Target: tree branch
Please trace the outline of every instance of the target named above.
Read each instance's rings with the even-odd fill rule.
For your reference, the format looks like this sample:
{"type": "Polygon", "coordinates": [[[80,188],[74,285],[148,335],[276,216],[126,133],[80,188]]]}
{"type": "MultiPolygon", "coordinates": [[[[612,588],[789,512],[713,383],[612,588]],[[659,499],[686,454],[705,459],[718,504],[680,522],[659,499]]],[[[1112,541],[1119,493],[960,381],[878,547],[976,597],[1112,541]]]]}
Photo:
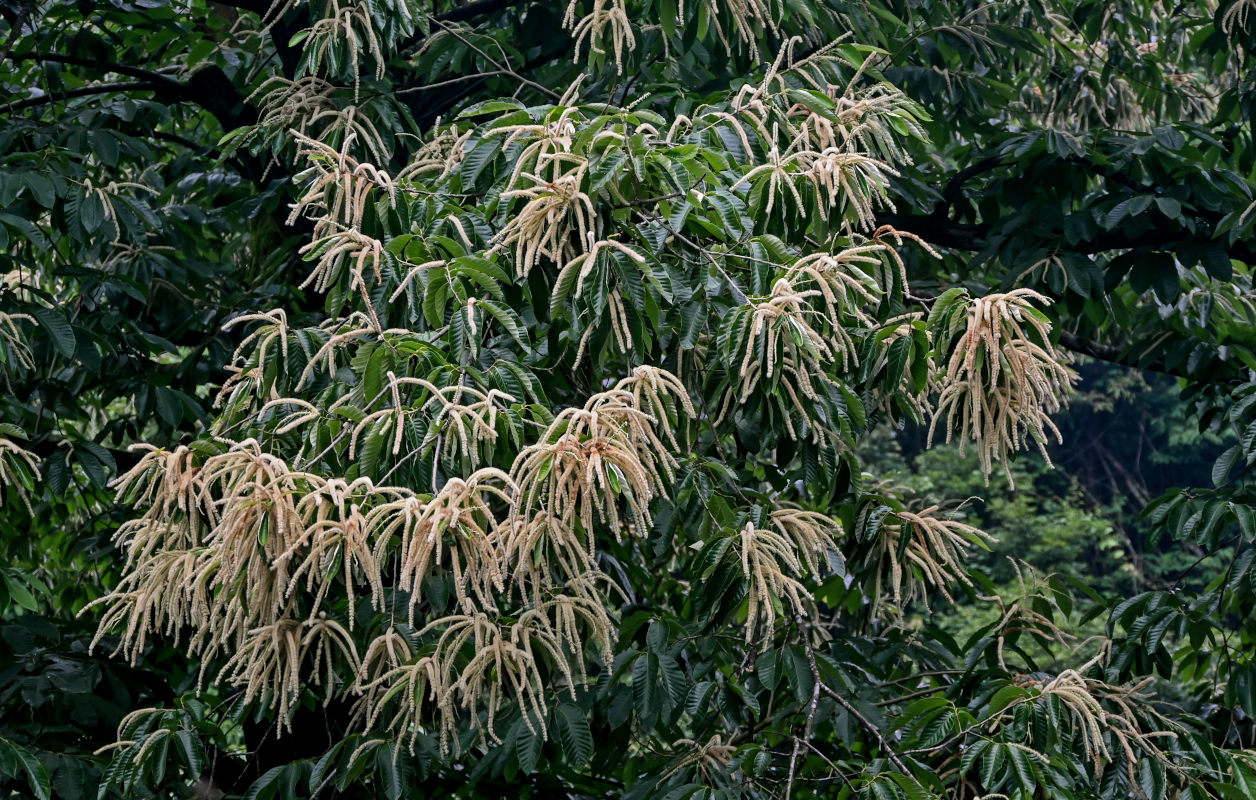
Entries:
{"type": "Polygon", "coordinates": [[[435,19],[447,22],[467,21],[482,15],[488,14],[527,2],[527,0],[477,0],[475,1],[434,15],[435,19]]]}
{"type": "MultiPolygon", "coordinates": [[[[1221,247],[1229,257],[1251,264],[1256,264],[1256,248],[1243,241],[1228,243],[1211,238],[1211,227],[1206,225],[1194,233],[1183,230],[1174,230],[1162,225],[1134,234],[1121,230],[1105,231],[1071,245],[1063,240],[1063,231],[1043,232],[1038,238],[1044,243],[1051,243],[1058,251],[1089,255],[1120,250],[1173,250],[1188,242],[1203,246],[1221,247]]],[[[920,236],[933,245],[956,251],[975,252],[985,249],[991,236],[1003,233],[989,223],[959,223],[936,211],[928,214],[886,213],[876,215],[875,225],[888,225],[920,236]]],[[[1205,223],[1210,221],[1206,215],[1199,215],[1205,223]]]]}
{"type": "Polygon", "coordinates": [[[1180,369],[1171,368],[1161,359],[1143,364],[1126,356],[1120,348],[1113,345],[1094,342],[1069,331],[1061,330],[1059,343],[1070,351],[1113,364],[1134,369],[1146,370],[1163,374],[1195,380],[1200,380],[1199,376],[1193,376],[1180,369]]]}
{"type": "MultiPolygon", "coordinates": [[[[879,746],[898,770],[912,778],[913,774],[886,739],[879,728],[875,725],[848,700],[822,681],[814,651],[805,622],[800,615],[796,615],[804,647],[815,688],[813,688],[813,698],[817,698],[820,691],[832,698],[857,720],[864,729],[875,738],[879,746]]],[[[814,709],[809,716],[808,726],[810,725],[814,714],[814,709]]]]}
{"type": "Polygon", "coordinates": [[[53,92],[0,106],[0,114],[10,114],[25,110],[79,97],[110,93],[148,91],[159,92],[168,91],[168,87],[161,83],[150,81],[136,81],[99,84],[58,92],[53,92]]]}
{"type": "Polygon", "coordinates": [[[14,61],[33,61],[64,64],[92,68],[104,73],[114,73],[165,86],[171,91],[181,92],[185,88],[179,81],[157,72],[129,65],[98,59],[88,58],[58,53],[29,53],[9,56],[14,61]]]}
{"type": "Polygon", "coordinates": [[[935,213],[944,214],[960,197],[963,186],[971,178],[986,172],[996,169],[1005,163],[1002,156],[993,156],[981,160],[961,170],[951,177],[942,191],[941,198],[935,209],[935,213]]]}

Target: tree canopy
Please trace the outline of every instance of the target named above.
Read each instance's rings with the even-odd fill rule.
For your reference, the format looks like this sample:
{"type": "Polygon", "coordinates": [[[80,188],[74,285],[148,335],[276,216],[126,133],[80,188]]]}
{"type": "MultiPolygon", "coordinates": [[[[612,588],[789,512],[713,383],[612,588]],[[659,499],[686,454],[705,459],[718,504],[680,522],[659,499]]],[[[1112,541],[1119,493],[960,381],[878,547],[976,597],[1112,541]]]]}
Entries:
{"type": "Polygon", "coordinates": [[[1256,220],[1252,2],[828,2],[765,0],[179,1],[0,0],[0,160],[0,552],[0,793],[41,797],[479,797],[1256,798],[1256,641],[1249,610],[1256,599],[1256,308],[1250,239],[1256,220]]]}

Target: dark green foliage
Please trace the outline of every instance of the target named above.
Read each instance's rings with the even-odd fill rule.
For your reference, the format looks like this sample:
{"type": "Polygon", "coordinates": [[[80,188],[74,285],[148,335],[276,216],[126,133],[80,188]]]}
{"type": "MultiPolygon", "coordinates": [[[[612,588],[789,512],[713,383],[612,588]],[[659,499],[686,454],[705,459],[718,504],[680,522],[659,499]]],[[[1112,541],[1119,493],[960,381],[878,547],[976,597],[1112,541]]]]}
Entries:
{"type": "MultiPolygon", "coordinates": [[[[0,0],[0,533],[0,796],[49,798],[181,797],[202,777],[232,798],[427,797],[1256,798],[1256,641],[1249,614],[1256,600],[1256,295],[1253,4],[1117,2],[574,2],[261,2],[0,0]],[[1078,356],[1079,392],[1056,420],[1065,444],[1014,462],[1015,493],[952,448],[926,449],[925,430],[953,348],[964,348],[970,298],[1032,288],[1052,333],[1033,345],[1078,356]],[[365,523],[381,575],[344,540],[304,562],[311,541],[386,504],[385,486],[425,507],[482,466],[541,484],[564,469],[557,445],[573,429],[577,446],[615,454],[576,486],[564,529],[592,554],[578,576],[549,539],[513,553],[488,605],[469,587],[488,568],[447,558],[475,540],[471,525],[434,529],[446,555],[410,584],[401,574],[408,534],[365,523]],[[267,624],[308,637],[322,619],[346,630],[322,665],[302,649],[298,685],[229,673],[267,624]],[[599,428],[571,412],[644,365],[682,376],[647,413],[652,442],[612,408],[599,428]],[[470,608],[538,650],[526,671],[497,661],[474,690],[457,682],[493,644],[478,635],[446,649],[443,633],[470,608]],[[197,478],[245,451],[281,460],[282,492],[223,498],[231,481],[197,478]],[[368,682],[356,663],[381,639],[405,645],[392,667],[438,662],[452,677],[432,683],[368,682]],[[544,600],[598,597],[552,652],[522,627],[544,600]],[[855,265],[833,302],[797,266],[873,242],[895,246],[855,265]],[[170,608],[205,584],[209,606],[136,621],[112,616],[95,651],[89,633],[138,587],[170,608]],[[828,144],[858,161],[834,190],[822,185],[820,129],[870,97],[878,103],[828,144]],[[345,207],[309,198],[346,157],[374,187],[345,207]],[[163,539],[148,553],[141,514],[178,531],[199,511],[239,539],[163,539]],[[152,579],[151,553],[188,553],[203,583],[152,579]],[[306,569],[267,618],[258,586],[300,562],[306,569]],[[528,145],[551,133],[574,157],[553,173],[528,145]],[[479,428],[447,399],[460,386],[488,396],[479,428]],[[163,474],[188,479],[198,491],[161,511],[163,474]],[[577,200],[521,233],[537,197],[577,200]],[[299,540],[290,540],[282,508],[307,497],[299,540]],[[762,571],[748,565],[773,531],[784,541],[762,571]],[[250,624],[204,648],[237,607],[250,624]],[[149,469],[144,442],[185,459],[149,469]],[[119,499],[107,485],[140,464],[119,499]],[[792,529],[773,513],[814,511],[792,529]],[[879,227],[920,237],[936,254],[879,227]]],[[[490,496],[483,511],[495,542],[559,501],[490,496]]]]}

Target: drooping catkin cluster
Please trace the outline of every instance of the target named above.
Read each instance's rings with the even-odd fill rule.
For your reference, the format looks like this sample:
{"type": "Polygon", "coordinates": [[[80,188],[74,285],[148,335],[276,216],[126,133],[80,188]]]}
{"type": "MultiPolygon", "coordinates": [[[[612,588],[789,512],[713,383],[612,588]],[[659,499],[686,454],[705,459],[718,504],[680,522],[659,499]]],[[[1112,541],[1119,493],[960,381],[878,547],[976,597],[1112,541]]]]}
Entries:
{"type": "Polygon", "coordinates": [[[783,505],[768,512],[765,528],[757,526],[753,520],[747,521],[736,538],[733,546],[740,559],[743,577],[747,584],[747,607],[744,631],[746,643],[752,643],[758,633],[761,649],[772,646],[778,612],[791,619],[812,613],[812,594],[802,582],[806,577],[819,578],[823,576],[837,553],[837,541],[841,536],[840,526],[831,518],[818,512],[783,505]]]}
{"type": "Polygon", "coordinates": [[[574,41],[573,62],[579,62],[582,48],[587,46],[589,54],[603,54],[607,52],[607,39],[619,74],[623,72],[625,51],[636,50],[636,41],[624,0],[593,0],[593,7],[585,17],[577,17],[581,0],[572,0],[564,14],[563,27],[570,30],[574,41]]]}
{"type": "Polygon", "coordinates": [[[995,461],[1002,462],[1010,484],[1012,479],[1007,456],[1034,443],[1049,463],[1046,447],[1049,432],[1062,442],[1060,434],[1050,416],[1064,406],[1076,377],[1049,339],[1051,324],[1032,304],[1049,302],[1045,296],[1024,288],[969,300],[965,327],[951,343],[952,348],[929,434],[931,442],[940,419],[946,419],[946,441],[958,438],[962,450],[970,442],[975,443],[982,472],[988,477],[995,461]]]}
{"type": "MultiPolygon", "coordinates": [[[[405,591],[418,594],[428,576],[444,568],[451,575],[458,607],[470,614],[477,608],[496,610],[495,598],[504,591],[499,552],[499,522],[491,504],[494,498],[508,504],[512,501],[515,487],[509,476],[497,470],[485,468],[464,479],[452,478],[428,502],[409,495],[375,509],[380,539],[385,541],[397,534],[401,539],[397,585],[405,591]]],[[[411,603],[409,623],[414,626],[415,605],[411,603]]]]}
{"type": "Polygon", "coordinates": [[[510,472],[520,491],[510,517],[510,530],[506,545],[509,560],[514,564],[513,578],[521,588],[534,593],[546,584],[548,574],[559,574],[571,579],[596,571],[595,532],[599,525],[617,538],[648,533],[651,520],[650,505],[654,498],[667,495],[667,483],[674,479],[675,461],[654,429],[670,427],[670,416],[694,415],[686,390],[675,377],[655,368],[643,368],[608,391],[592,396],[583,408],[568,408],[559,414],[537,443],[520,452],[510,472]],[[649,411],[665,414],[661,418],[650,415],[649,411]]]}
{"type": "Polygon", "coordinates": [[[1084,758],[1090,762],[1097,777],[1101,777],[1108,765],[1121,760],[1131,785],[1137,785],[1140,763],[1152,759],[1171,771],[1179,771],[1175,759],[1156,743],[1158,739],[1175,739],[1187,729],[1157,711],[1148,687],[1152,680],[1150,676],[1130,685],[1114,684],[1085,674],[1106,654],[1101,653],[1079,669],[1067,669],[1048,679],[1029,678],[1022,683],[1039,691],[1039,702],[1057,703],[1070,721],[1075,745],[1079,745],[1084,758]]]}
{"type": "Polygon", "coordinates": [[[494,247],[513,247],[516,274],[523,278],[544,258],[553,262],[560,270],[579,253],[586,253],[598,236],[597,216],[592,200],[582,187],[586,181],[589,166],[587,155],[572,151],[578,109],[566,108],[546,121],[500,126],[489,133],[493,136],[504,135],[504,147],[524,145],[515,161],[506,188],[499,196],[504,203],[522,198],[525,202],[495,237],[494,247]]]}
{"type": "Polygon", "coordinates": [[[4,436],[0,436],[0,504],[3,503],[5,487],[13,486],[24,503],[30,511],[30,503],[27,493],[29,486],[40,477],[39,462],[35,455],[4,436]]]}
{"type": "Polygon", "coordinates": [[[797,39],[787,43],[761,83],[743,86],[727,110],[713,109],[705,114],[739,140],[747,154],[757,157],[740,181],[767,193],[766,213],[771,213],[778,196],[792,201],[795,212],[804,217],[813,206],[824,221],[832,215],[848,233],[876,228],[876,207],[894,208],[889,196],[890,178],[900,175],[894,164],[910,163],[910,158],[898,140],[898,130],[924,135],[914,109],[902,94],[878,85],[860,89],[857,75],[843,85],[832,83],[833,44],[796,61],[792,58],[797,39]],[[798,101],[800,87],[816,94],[807,102],[798,101]]]}
{"type": "Polygon", "coordinates": [[[876,548],[878,565],[872,594],[880,602],[887,598],[898,609],[919,601],[927,608],[929,592],[936,591],[952,601],[949,587],[955,583],[971,585],[963,562],[972,546],[983,546],[995,540],[990,535],[971,525],[941,515],[939,506],[934,505],[917,512],[903,510],[894,512],[892,519],[881,526],[876,548]]]}
{"type": "MultiPolygon", "coordinates": [[[[202,658],[202,677],[215,656],[228,652],[238,653],[224,673],[232,683],[257,669],[273,677],[284,654],[271,651],[293,636],[313,646],[329,629],[314,624],[332,582],[342,583],[351,598],[355,585],[365,584],[377,608],[383,598],[380,564],[372,550],[361,509],[394,497],[405,490],[375,487],[364,477],[351,483],[291,470],[282,459],[265,452],[257,441],[247,440],[220,446],[221,452],[203,456],[183,446],[170,452],[150,447],[134,468],[117,481],[119,500],[147,508],[144,515],[121,526],[115,538],[126,554],[125,576],[115,591],[94,603],[106,606],[96,639],[118,626],[124,631],[116,650],[133,661],[142,653],[149,632],[177,636],[186,628],[192,631],[188,652],[202,658]],[[244,651],[257,653],[258,664],[241,662],[244,651]],[[313,599],[294,592],[302,578],[313,599]]],[[[287,684],[276,684],[272,702],[286,712],[292,697],[287,684]]]]}
{"type": "Polygon", "coordinates": [[[876,84],[860,89],[852,82],[843,88],[830,84],[819,86],[835,104],[834,115],[828,116],[819,114],[800,103],[790,108],[790,116],[796,119],[812,150],[825,151],[831,148],[856,149],[875,154],[889,163],[911,163],[911,158],[890,126],[889,119],[919,135],[924,133],[911,113],[911,103],[903,94],[882,84],[876,84]]]}
{"type": "MultiPolygon", "coordinates": [[[[612,279],[608,263],[616,254],[626,257],[632,264],[643,265],[647,259],[635,250],[617,240],[600,240],[591,243],[586,251],[566,262],[555,281],[555,287],[550,306],[557,308],[568,295],[580,299],[584,294],[586,286],[601,288],[612,279]]],[[[623,296],[618,289],[613,289],[606,298],[606,305],[610,313],[611,327],[617,344],[621,352],[628,353],[634,341],[628,324],[623,296]]],[[[577,365],[581,362],[588,336],[592,331],[591,327],[582,340],[576,359],[577,365]]]]}
{"type": "MultiPolygon", "coordinates": [[[[776,280],[768,296],[735,309],[722,337],[738,360],[733,383],[721,406],[719,418],[753,398],[761,384],[778,382],[794,411],[807,421],[813,420],[820,395],[832,381],[832,371],[846,372],[859,364],[855,343],[846,325],[867,326],[873,323],[867,311],[876,303],[882,290],[866,268],[882,264],[878,256],[889,248],[881,243],[867,243],[835,253],[812,254],[799,259],[776,280]]],[[[812,439],[819,441],[826,435],[826,424],[811,424],[812,439]]],[[[791,437],[800,438],[788,413],[783,418],[791,437]]]]}
{"type": "Polygon", "coordinates": [[[1064,646],[1076,644],[1076,637],[1056,624],[1056,617],[1066,622],[1069,615],[1061,608],[1056,594],[1051,589],[1047,578],[1036,572],[1027,564],[1011,559],[1011,564],[1017,576],[1017,587],[1010,595],[981,595],[978,599],[996,604],[999,610],[999,617],[986,635],[996,639],[995,653],[1000,666],[1006,669],[1005,652],[1009,638],[1032,637],[1041,642],[1053,642],[1064,646]]]}
{"type": "MultiPolygon", "coordinates": [[[[400,740],[417,733],[429,708],[439,716],[443,747],[450,747],[452,731],[464,716],[485,737],[495,739],[493,720],[505,704],[518,704],[543,736],[547,693],[556,681],[572,690],[582,681],[589,651],[610,660],[613,623],[603,593],[614,586],[595,561],[594,526],[620,536],[646,532],[652,499],[665,495],[675,463],[664,441],[675,443],[675,428],[694,412],[686,389],[673,374],[642,366],[615,387],[560,415],[536,444],[523,450],[510,474],[488,467],[463,478],[451,478],[431,496],[358,478],[329,478],[293,468],[256,440],[222,440],[168,451],[145,446],[138,464],[116,482],[119,500],[144,509],[143,516],[125,524],[115,537],[126,554],[125,576],[115,591],[91,605],[104,608],[94,647],[108,631],[121,634],[115,651],[134,661],[142,655],[149,633],[179,638],[189,631],[188,654],[201,660],[202,673],[245,690],[245,702],[266,702],[287,726],[305,685],[324,688],[324,702],[348,689],[359,695],[357,719],[368,726],[383,718],[400,740]],[[452,612],[429,600],[432,579],[452,588],[452,612]],[[436,648],[417,656],[423,642],[436,648]]],[[[451,419],[465,392],[491,403],[490,395],[460,386],[441,387],[417,383],[431,398],[419,413],[451,419]]],[[[493,433],[488,423],[467,428],[474,439],[493,433]]],[[[394,379],[394,388],[408,386],[419,379],[394,379]]]]}
{"type": "Polygon", "coordinates": [[[289,225],[301,218],[312,218],[315,222],[312,240],[300,248],[299,253],[307,260],[316,260],[315,267],[299,287],[313,286],[315,291],[325,292],[348,272],[350,291],[360,292],[367,313],[377,330],[381,327],[369,293],[370,279],[377,285],[384,281],[382,268],[386,258],[383,242],[363,231],[368,210],[380,193],[389,207],[395,207],[397,199],[396,184],[388,173],[370,164],[357,161],[348,154],[355,137],[346,136],[339,150],[293,131],[300,146],[300,153],[311,165],[296,178],[309,183],[299,200],[293,204],[289,225]]]}
{"type": "MultiPolygon", "coordinates": [[[[311,72],[318,72],[321,64],[333,49],[342,45],[347,46],[352,73],[355,99],[359,94],[361,77],[360,66],[367,55],[374,64],[374,77],[378,80],[383,78],[387,60],[376,27],[371,3],[352,0],[326,0],[326,6],[323,13],[306,32],[304,51],[311,72]]],[[[408,13],[407,3],[403,2],[395,6],[404,13],[408,13]]]]}
{"type": "Polygon", "coordinates": [[[741,530],[737,543],[744,578],[747,583],[748,604],[744,629],[746,643],[752,642],[759,625],[763,627],[762,648],[767,648],[772,643],[776,622],[778,602],[790,616],[806,614],[808,607],[809,592],[800,580],[803,572],[803,562],[793,544],[781,532],[756,527],[752,522],[747,522],[741,530]]]}
{"type": "Polygon", "coordinates": [[[572,239],[590,246],[596,229],[596,215],[591,198],[581,189],[587,167],[587,163],[576,163],[570,170],[545,178],[529,172],[519,176],[530,183],[501,193],[502,200],[521,198],[527,201],[499,234],[500,245],[514,247],[516,271],[519,277],[525,277],[543,256],[562,268],[577,252],[572,239]]]}
{"type": "Polygon", "coordinates": [[[299,139],[306,136],[319,141],[344,143],[351,140],[360,143],[373,158],[381,163],[385,162],[389,149],[377,124],[362,106],[342,105],[336,102],[338,87],[319,76],[306,75],[293,80],[280,76],[269,77],[246,98],[259,104],[260,119],[257,128],[241,133],[241,141],[269,133],[276,137],[288,131],[299,139]]]}
{"type": "Polygon", "coordinates": [[[1221,28],[1228,35],[1233,35],[1236,30],[1242,30],[1247,28],[1248,20],[1256,3],[1251,0],[1235,0],[1224,12],[1221,17],[1221,28]]]}
{"type": "MultiPolygon", "coordinates": [[[[305,389],[322,380],[334,380],[340,369],[352,362],[353,351],[364,343],[378,341],[391,342],[410,334],[407,330],[394,328],[379,330],[378,320],[361,311],[355,311],[345,317],[329,319],[314,328],[291,328],[283,309],[242,315],[226,322],[225,331],[245,322],[261,322],[237,348],[226,368],[230,375],[216,396],[215,406],[251,413],[259,403],[272,407],[284,404],[303,405],[309,411],[309,402],[284,395],[305,389]],[[305,361],[289,361],[289,354],[299,354],[305,361]]],[[[369,408],[393,393],[391,383],[380,395],[359,398],[369,408]]],[[[230,413],[218,420],[218,429],[230,427],[234,415],[230,413]]],[[[328,413],[335,411],[337,403],[325,409],[328,413]]],[[[462,396],[475,396],[473,391],[466,391],[462,396]]],[[[341,404],[349,399],[347,395],[339,399],[341,404]]]]}
{"type": "MultiPolygon", "coordinates": [[[[758,37],[766,32],[774,36],[778,33],[777,21],[773,16],[767,0],[700,0],[706,7],[706,14],[725,50],[730,55],[740,50],[753,48],[758,37]],[[724,28],[724,13],[731,23],[729,31],[724,28]]],[[[683,0],[678,5],[678,16],[680,20],[686,19],[686,4],[683,0]]]]}

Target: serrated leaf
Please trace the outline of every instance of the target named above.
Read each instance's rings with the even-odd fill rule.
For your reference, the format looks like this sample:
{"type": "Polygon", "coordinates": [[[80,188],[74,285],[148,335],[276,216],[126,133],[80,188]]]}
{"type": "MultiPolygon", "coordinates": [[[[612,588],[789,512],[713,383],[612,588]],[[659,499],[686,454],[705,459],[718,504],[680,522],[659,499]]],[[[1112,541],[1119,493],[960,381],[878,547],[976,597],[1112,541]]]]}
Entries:
{"type": "Polygon", "coordinates": [[[281,765],[272,768],[265,773],[252,784],[244,796],[242,800],[257,800],[264,796],[272,796],[277,788],[276,783],[288,765],[281,765]]]}
{"type": "Polygon", "coordinates": [[[517,759],[521,770],[527,775],[535,772],[539,763],[542,752],[543,740],[532,727],[520,720],[517,726],[514,744],[517,759]]]}
{"type": "Polygon", "coordinates": [[[2,576],[11,597],[21,606],[32,612],[38,611],[39,607],[38,601],[22,581],[19,580],[10,573],[6,571],[2,576]]]}
{"type": "Polygon", "coordinates": [[[594,742],[589,724],[582,709],[572,703],[565,703],[557,709],[557,728],[558,738],[568,762],[576,768],[587,764],[592,757],[594,749],[594,742]]]}
{"type": "Polygon", "coordinates": [[[76,340],[73,328],[67,319],[60,311],[37,305],[30,308],[30,313],[39,321],[40,325],[51,337],[56,351],[63,357],[68,359],[73,358],[76,348],[76,340]]]}

